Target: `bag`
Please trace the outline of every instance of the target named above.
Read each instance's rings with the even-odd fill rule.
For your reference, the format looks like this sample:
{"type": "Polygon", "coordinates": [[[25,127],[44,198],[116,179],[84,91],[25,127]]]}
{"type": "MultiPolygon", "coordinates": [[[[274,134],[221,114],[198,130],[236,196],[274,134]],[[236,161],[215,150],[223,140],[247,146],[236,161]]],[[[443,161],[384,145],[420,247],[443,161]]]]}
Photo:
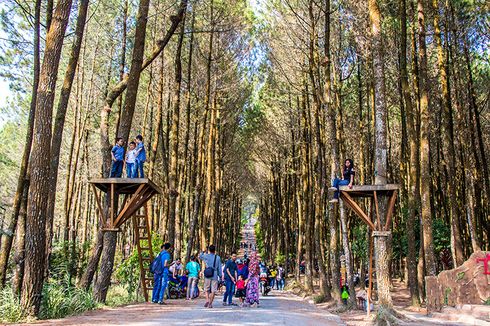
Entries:
{"type": "Polygon", "coordinates": [[[159,254],[150,264],[149,268],[151,273],[155,274],[159,274],[163,273],[163,267],[161,261],[161,254],[159,254]]]}
{"type": "Polygon", "coordinates": [[[214,267],[206,267],[204,271],[204,276],[207,278],[212,278],[214,276],[216,260],[217,256],[215,255],[213,266],[214,267]]]}

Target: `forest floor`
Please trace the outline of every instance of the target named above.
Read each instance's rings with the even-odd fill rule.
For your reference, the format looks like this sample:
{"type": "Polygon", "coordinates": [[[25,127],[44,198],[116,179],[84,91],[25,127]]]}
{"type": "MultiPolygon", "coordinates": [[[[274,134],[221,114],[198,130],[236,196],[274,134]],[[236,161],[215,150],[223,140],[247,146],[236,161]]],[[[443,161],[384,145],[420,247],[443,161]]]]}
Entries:
{"type": "Polygon", "coordinates": [[[272,295],[261,298],[261,305],[257,308],[241,308],[237,306],[222,306],[222,296],[217,296],[212,309],[203,307],[205,300],[199,299],[195,301],[177,300],[167,300],[167,305],[161,306],[156,304],[146,303],[129,305],[115,308],[106,308],[87,312],[81,315],[55,320],[47,320],[34,323],[34,325],[81,325],[85,326],[92,325],[139,325],[143,326],[152,325],[277,325],[326,326],[345,325],[339,317],[305,301],[301,298],[290,293],[274,291],[272,295]]]}

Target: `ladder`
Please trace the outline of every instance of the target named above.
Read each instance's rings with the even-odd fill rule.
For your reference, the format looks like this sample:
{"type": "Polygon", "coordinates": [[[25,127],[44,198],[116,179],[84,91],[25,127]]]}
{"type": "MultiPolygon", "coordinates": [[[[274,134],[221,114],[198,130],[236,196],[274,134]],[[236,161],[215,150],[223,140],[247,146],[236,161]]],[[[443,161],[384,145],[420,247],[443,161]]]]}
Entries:
{"type": "Polygon", "coordinates": [[[150,225],[148,215],[148,208],[146,204],[142,207],[144,213],[140,213],[141,209],[132,216],[134,229],[135,239],[138,253],[140,272],[140,278],[141,286],[144,295],[145,301],[149,302],[149,291],[153,289],[153,278],[150,272],[149,267],[154,258],[153,252],[152,250],[151,233],[150,225]]]}

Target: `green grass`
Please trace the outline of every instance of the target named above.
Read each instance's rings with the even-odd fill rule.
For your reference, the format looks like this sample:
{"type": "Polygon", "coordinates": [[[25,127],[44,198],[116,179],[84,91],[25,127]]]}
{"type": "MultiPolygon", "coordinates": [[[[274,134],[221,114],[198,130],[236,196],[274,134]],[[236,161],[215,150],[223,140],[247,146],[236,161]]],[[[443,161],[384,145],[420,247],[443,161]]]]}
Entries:
{"type": "MultiPolygon", "coordinates": [[[[43,297],[40,312],[40,319],[49,319],[60,318],[81,313],[90,310],[94,309],[98,306],[91,293],[74,287],[66,287],[61,284],[53,283],[48,283],[44,286],[43,293],[43,297]]],[[[20,305],[19,298],[14,295],[10,287],[5,287],[0,293],[0,322],[5,323],[23,322],[30,321],[24,315],[20,305]]]]}
{"type": "Polygon", "coordinates": [[[13,293],[11,288],[7,286],[0,291],[0,323],[9,323],[18,322],[23,320],[22,310],[19,301],[13,293]]]}

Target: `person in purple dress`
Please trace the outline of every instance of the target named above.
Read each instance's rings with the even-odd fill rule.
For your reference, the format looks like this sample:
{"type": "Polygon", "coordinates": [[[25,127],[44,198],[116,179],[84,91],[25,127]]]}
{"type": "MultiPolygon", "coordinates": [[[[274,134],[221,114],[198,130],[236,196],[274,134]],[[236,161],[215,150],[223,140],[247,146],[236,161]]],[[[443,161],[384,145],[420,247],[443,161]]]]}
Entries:
{"type": "Polygon", "coordinates": [[[249,268],[249,275],[246,292],[246,303],[252,306],[256,308],[259,304],[259,275],[260,271],[259,267],[257,253],[253,251],[250,255],[249,268]]]}

